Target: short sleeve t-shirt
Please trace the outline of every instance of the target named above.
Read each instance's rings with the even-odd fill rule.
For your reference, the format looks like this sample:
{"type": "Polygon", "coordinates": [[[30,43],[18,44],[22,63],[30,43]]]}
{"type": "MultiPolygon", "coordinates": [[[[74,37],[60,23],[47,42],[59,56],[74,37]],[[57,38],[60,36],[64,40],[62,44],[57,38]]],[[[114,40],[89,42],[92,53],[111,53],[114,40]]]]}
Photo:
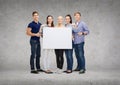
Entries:
{"type": "MultiPolygon", "coordinates": [[[[41,23],[37,22],[39,23],[37,23],[33,21],[30,23],[29,22],[28,28],[31,28],[31,32],[34,33],[38,33],[40,29],[41,25],[41,23]]],[[[39,40],[40,38],[41,37],[32,36],[31,39],[34,40],[39,40]]]]}

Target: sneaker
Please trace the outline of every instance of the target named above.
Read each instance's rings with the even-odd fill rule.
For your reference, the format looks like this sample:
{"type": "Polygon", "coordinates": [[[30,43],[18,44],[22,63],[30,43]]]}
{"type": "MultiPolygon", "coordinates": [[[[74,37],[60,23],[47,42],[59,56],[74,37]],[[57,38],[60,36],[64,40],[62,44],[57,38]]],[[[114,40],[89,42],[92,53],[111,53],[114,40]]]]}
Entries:
{"type": "Polygon", "coordinates": [[[82,68],[79,72],[79,74],[84,74],[85,72],[84,68],[83,70],[82,68]]]}
{"type": "Polygon", "coordinates": [[[61,69],[57,68],[56,73],[61,74],[63,71],[61,69]]]}

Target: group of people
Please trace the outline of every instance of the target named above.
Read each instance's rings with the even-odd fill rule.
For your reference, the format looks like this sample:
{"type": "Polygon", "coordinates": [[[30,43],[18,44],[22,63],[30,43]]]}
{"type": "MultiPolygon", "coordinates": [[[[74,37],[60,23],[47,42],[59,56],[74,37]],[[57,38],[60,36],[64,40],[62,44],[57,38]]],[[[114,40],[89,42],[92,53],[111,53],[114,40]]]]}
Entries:
{"type": "Polygon", "coordinates": [[[70,14],[66,15],[65,18],[65,25],[63,24],[64,18],[62,16],[58,16],[57,21],[57,25],[55,26],[54,24],[54,20],[52,15],[48,15],[46,19],[46,24],[41,24],[39,21],[39,13],[36,11],[35,10],[32,14],[33,20],[28,26],[26,32],[27,35],[31,36],[30,40],[31,52],[30,61],[31,73],[38,74],[40,72],[44,72],[48,74],[52,74],[53,72],[50,67],[51,61],[51,54],[49,54],[53,51],[50,49],[43,49],[43,55],[44,59],[43,60],[44,64],[44,69],[41,69],[40,65],[41,47],[40,40],[40,36],[42,39],[43,35],[43,31],[44,27],[50,27],[51,29],[55,27],[57,27],[59,29],[65,28],[72,29],[72,49],[54,49],[54,50],[56,57],[57,71],[62,71],[64,62],[64,58],[63,55],[65,51],[65,53],[67,64],[67,69],[64,71],[62,72],[68,73],[72,73],[74,71],[78,71],[80,74],[85,73],[86,69],[85,64],[84,47],[85,40],[84,39],[85,35],[87,35],[89,34],[89,30],[85,22],[81,21],[81,13],[79,12],[75,12],[74,15],[75,19],[75,23],[72,23],[72,18],[70,14]],[[77,60],[77,65],[76,69],[73,70],[73,50],[75,51],[75,55],[77,60]],[[35,67],[36,65],[36,69],[35,67]]]}

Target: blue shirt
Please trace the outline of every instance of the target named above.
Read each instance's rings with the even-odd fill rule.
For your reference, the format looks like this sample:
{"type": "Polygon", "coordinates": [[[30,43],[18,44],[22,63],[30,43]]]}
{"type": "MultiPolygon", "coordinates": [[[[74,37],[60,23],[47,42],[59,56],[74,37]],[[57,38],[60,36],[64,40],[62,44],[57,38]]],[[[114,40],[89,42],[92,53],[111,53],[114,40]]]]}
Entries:
{"type": "Polygon", "coordinates": [[[72,35],[74,33],[73,28],[71,24],[65,24],[65,27],[71,29],[72,31],[72,35]]]}
{"type": "MultiPolygon", "coordinates": [[[[71,24],[65,24],[65,27],[71,29],[72,31],[72,35],[74,35],[74,33],[73,29],[74,29],[71,24]]],[[[72,43],[72,47],[73,49],[73,44],[74,44],[73,40],[71,38],[72,43]]]]}
{"type": "MultiPolygon", "coordinates": [[[[29,22],[28,28],[31,28],[31,32],[34,33],[38,33],[40,29],[41,25],[41,23],[37,22],[39,23],[37,23],[33,21],[30,23],[29,22]]],[[[39,40],[41,38],[36,36],[31,36],[31,39],[34,40],[39,40]]]]}
{"type": "Polygon", "coordinates": [[[89,34],[89,30],[86,24],[82,21],[81,21],[79,22],[78,23],[77,28],[73,28],[74,34],[74,44],[79,44],[85,41],[84,40],[85,35],[78,35],[78,32],[87,32],[85,33],[89,34]]]}

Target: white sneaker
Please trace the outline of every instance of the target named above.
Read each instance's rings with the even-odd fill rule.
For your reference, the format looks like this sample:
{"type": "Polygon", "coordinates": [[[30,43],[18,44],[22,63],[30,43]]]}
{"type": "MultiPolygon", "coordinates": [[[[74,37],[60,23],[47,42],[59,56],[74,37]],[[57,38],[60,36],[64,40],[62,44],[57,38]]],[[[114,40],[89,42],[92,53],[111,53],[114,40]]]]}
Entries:
{"type": "Polygon", "coordinates": [[[60,74],[63,72],[61,69],[57,68],[55,73],[60,74]]]}

